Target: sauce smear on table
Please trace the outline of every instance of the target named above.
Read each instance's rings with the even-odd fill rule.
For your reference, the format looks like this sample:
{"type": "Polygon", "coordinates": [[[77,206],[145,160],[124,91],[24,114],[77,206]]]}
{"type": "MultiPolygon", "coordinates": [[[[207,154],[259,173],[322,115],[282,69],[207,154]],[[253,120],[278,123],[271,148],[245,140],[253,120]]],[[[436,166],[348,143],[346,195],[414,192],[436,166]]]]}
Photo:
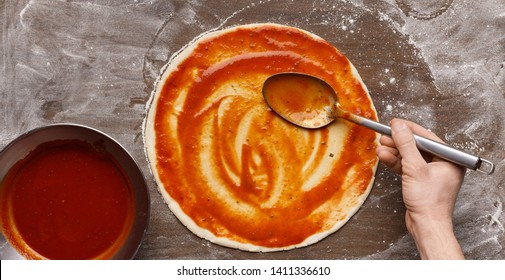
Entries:
{"type": "Polygon", "coordinates": [[[98,143],[94,145],[78,140],[57,140],[40,145],[12,167],[1,183],[1,196],[0,200],[2,227],[5,236],[26,258],[37,259],[106,259],[114,255],[124,242],[133,223],[134,207],[131,183],[119,164],[98,143]]]}

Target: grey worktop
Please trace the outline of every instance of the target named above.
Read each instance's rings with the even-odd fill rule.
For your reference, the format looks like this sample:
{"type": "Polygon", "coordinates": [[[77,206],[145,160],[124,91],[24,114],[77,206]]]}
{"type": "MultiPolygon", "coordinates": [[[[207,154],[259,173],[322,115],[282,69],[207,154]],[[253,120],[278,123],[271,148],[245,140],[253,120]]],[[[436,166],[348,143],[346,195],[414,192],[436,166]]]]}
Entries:
{"type": "Polygon", "coordinates": [[[149,186],[152,206],[149,228],[136,258],[143,259],[419,259],[414,243],[405,228],[400,178],[380,164],[372,192],[358,213],[339,231],[309,247],[278,253],[249,253],[212,244],[195,236],[180,223],[165,204],[149,171],[143,148],[142,125],[148,100],[160,70],[172,55],[195,37],[208,30],[255,22],[274,22],[303,28],[325,38],[343,52],[355,65],[370,91],[381,120],[386,123],[394,117],[407,118],[428,127],[454,146],[492,160],[497,166],[495,174],[490,176],[469,171],[459,196],[454,217],[456,234],[468,259],[505,259],[505,217],[502,213],[505,196],[505,2],[501,0],[429,0],[265,1],[116,1],[108,0],[90,1],[8,0],[0,2],[0,149],[20,134],[36,127],[59,122],[69,122],[88,125],[108,133],[128,149],[141,166],[149,186]]]}

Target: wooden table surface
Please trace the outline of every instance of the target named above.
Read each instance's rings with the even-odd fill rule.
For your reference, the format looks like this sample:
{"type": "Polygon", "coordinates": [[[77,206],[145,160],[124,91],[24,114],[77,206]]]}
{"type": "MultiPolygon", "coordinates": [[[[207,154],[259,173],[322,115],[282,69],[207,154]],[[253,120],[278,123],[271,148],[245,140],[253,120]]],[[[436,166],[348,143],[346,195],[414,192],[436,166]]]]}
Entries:
{"type": "MultiPolygon", "coordinates": [[[[149,227],[136,259],[415,259],[419,257],[414,244],[405,227],[400,178],[380,164],[371,194],[356,215],[340,230],[314,245],[286,252],[266,253],[249,253],[212,244],[195,236],[178,221],[165,204],[149,171],[144,153],[142,131],[145,107],[161,68],[173,54],[198,35],[209,30],[250,23],[271,22],[295,26],[317,34],[336,46],[353,62],[370,91],[382,122],[387,123],[394,117],[406,118],[428,127],[454,146],[492,160],[497,166],[495,174],[490,176],[469,171],[459,196],[454,216],[456,234],[468,259],[505,259],[505,217],[502,213],[505,199],[505,117],[505,3],[501,0],[424,0],[270,1],[119,1],[105,0],[68,2],[43,0],[37,1],[0,1],[2,34],[0,42],[0,149],[23,132],[44,125],[62,122],[85,124],[106,132],[125,146],[140,164],[149,186],[152,206],[149,227]]],[[[0,244],[0,256],[4,244],[0,244]]]]}

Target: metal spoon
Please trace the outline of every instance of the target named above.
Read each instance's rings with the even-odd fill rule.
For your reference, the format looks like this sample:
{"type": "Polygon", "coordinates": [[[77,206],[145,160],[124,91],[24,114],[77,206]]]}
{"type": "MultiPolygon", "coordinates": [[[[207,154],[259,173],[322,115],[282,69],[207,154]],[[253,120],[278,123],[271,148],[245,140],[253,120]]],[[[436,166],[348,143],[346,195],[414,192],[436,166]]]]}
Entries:
{"type": "MultiPolygon", "coordinates": [[[[267,78],[263,85],[263,96],[269,107],[284,119],[298,126],[311,129],[315,129],[323,127],[329,124],[338,118],[343,119],[368,128],[385,135],[391,136],[391,128],[385,125],[360,116],[344,110],[340,105],[335,90],[326,82],[316,77],[301,73],[295,73],[290,72],[276,74],[267,78]]],[[[487,160],[467,153],[438,142],[416,135],[414,136],[419,150],[426,152],[467,168],[487,174],[492,174],[495,168],[493,163],[487,160]]]]}

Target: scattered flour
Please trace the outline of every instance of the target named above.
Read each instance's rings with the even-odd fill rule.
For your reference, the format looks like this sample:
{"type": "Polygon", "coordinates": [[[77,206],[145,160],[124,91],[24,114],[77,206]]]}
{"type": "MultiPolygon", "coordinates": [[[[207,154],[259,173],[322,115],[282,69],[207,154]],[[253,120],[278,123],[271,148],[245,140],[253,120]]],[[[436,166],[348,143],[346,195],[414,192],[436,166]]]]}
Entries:
{"type": "MultiPolygon", "coordinates": [[[[505,259],[505,251],[501,248],[505,244],[503,211],[505,175],[505,121],[502,114],[505,110],[505,4],[502,0],[473,1],[469,0],[390,0],[368,1],[360,0],[312,1],[310,10],[303,10],[298,1],[223,1],[214,5],[206,1],[137,1],[125,4],[107,0],[87,3],[42,0],[38,1],[7,1],[2,6],[2,49],[3,60],[0,75],[6,79],[0,89],[0,128],[0,148],[4,146],[17,135],[37,126],[57,122],[75,122],[91,125],[112,135],[128,148],[135,158],[144,163],[143,150],[139,136],[146,102],[161,68],[173,54],[192,39],[207,31],[242,24],[258,22],[273,22],[292,25],[315,33],[335,44],[355,64],[370,90],[382,122],[386,123],[393,117],[407,118],[427,126],[457,147],[490,159],[498,165],[493,177],[468,172],[455,209],[456,232],[468,258],[505,259]],[[268,5],[272,13],[260,13],[268,5]]],[[[378,222],[369,226],[370,238],[376,245],[367,256],[357,255],[348,240],[341,240],[338,234],[328,237],[342,246],[327,250],[327,240],[287,256],[313,258],[320,256],[319,249],[327,251],[330,257],[367,258],[418,258],[414,243],[405,232],[393,233],[387,230],[388,224],[378,222]],[[381,235],[394,235],[391,241],[381,235]]],[[[398,191],[399,179],[386,172],[379,172],[371,207],[362,209],[364,214],[373,213],[375,218],[401,219],[401,195],[398,191]],[[382,213],[384,202],[398,202],[398,206],[382,213]]],[[[198,252],[188,252],[198,258],[218,258],[251,257],[234,251],[218,250],[205,242],[198,252]]],[[[149,235],[142,248],[153,248],[161,244],[168,244],[163,236],[149,235]]],[[[167,210],[160,198],[154,198],[153,216],[167,210]]],[[[156,220],[156,226],[170,228],[175,222],[174,218],[156,220]]],[[[360,231],[359,218],[345,227],[349,231],[360,231]]],[[[163,247],[168,258],[175,248],[163,247]]],[[[149,256],[150,252],[141,252],[139,256],[149,256]]],[[[186,244],[198,242],[191,238],[186,244]]]]}

